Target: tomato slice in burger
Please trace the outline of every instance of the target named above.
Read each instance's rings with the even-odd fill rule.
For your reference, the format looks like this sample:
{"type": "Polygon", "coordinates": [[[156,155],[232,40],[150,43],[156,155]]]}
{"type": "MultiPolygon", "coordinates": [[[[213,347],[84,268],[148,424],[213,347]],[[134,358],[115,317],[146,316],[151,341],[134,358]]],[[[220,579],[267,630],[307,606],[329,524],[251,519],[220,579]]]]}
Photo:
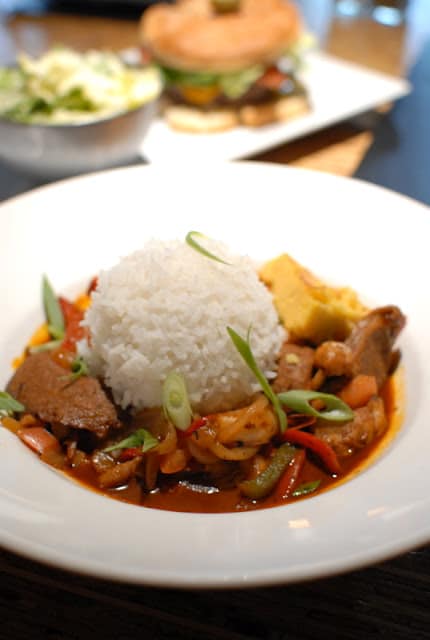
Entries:
{"type": "Polygon", "coordinates": [[[280,71],[275,67],[269,67],[261,77],[257,81],[257,85],[258,85],[267,89],[277,91],[288,78],[288,77],[280,71]]]}

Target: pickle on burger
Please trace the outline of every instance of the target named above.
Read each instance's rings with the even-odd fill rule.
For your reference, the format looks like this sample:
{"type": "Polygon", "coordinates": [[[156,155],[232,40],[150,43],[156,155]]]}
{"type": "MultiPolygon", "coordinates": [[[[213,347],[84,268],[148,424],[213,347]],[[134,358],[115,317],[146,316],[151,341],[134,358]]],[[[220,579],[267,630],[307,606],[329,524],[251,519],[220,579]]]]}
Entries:
{"type": "Polygon", "coordinates": [[[296,46],[302,36],[302,27],[299,14],[295,6],[287,0],[179,0],[174,4],[158,4],[146,10],[140,22],[140,38],[144,51],[161,67],[165,80],[165,100],[164,115],[171,127],[182,131],[203,132],[221,131],[240,125],[255,127],[278,121],[284,121],[302,114],[309,108],[305,90],[295,76],[297,61],[296,46]]]}

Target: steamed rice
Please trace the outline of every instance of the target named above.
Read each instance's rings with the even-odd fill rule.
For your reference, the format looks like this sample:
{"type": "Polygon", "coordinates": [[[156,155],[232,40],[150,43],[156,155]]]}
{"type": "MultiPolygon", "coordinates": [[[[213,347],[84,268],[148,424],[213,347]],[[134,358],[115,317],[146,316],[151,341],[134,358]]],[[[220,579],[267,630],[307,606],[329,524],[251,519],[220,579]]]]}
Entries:
{"type": "Polygon", "coordinates": [[[285,333],[279,322],[270,294],[258,278],[255,267],[249,258],[232,256],[223,245],[212,243],[211,252],[225,257],[231,264],[225,265],[205,257],[182,241],[163,242],[152,240],[143,249],[124,258],[113,268],[100,274],[97,290],[93,294],[93,302],[84,319],[91,333],[91,346],[80,344],[80,351],[87,361],[92,374],[102,378],[112,390],[115,401],[125,409],[161,406],[162,382],[171,371],[180,372],[184,377],[193,409],[205,413],[233,408],[247,401],[260,387],[232,343],[225,327],[230,326],[245,338],[251,325],[250,344],[258,365],[268,378],[273,377],[277,358],[285,333]]]}

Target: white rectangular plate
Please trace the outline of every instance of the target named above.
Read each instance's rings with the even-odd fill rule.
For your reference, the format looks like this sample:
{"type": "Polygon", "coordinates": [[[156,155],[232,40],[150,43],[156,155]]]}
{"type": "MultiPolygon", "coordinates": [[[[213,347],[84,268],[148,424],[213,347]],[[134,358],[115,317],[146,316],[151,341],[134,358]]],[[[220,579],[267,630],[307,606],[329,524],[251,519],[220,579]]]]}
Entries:
{"type": "Polygon", "coordinates": [[[174,131],[161,119],[157,119],[152,125],[141,147],[141,153],[144,159],[152,163],[161,162],[221,161],[245,158],[308,134],[346,119],[407,94],[410,90],[410,86],[406,80],[394,77],[344,61],[324,53],[315,51],[308,54],[302,78],[309,91],[312,108],[309,113],[289,122],[268,125],[257,129],[244,127],[240,127],[224,132],[208,134],[191,134],[174,131]]]}

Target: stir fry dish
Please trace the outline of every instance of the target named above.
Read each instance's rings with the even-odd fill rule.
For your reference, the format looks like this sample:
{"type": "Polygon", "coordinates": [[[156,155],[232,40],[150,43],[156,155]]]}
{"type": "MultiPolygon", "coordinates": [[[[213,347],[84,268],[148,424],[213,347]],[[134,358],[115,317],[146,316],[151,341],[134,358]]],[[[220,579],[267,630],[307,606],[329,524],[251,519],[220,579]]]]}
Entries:
{"type": "Polygon", "coordinates": [[[325,491],[363,465],[389,428],[395,400],[392,380],[401,356],[395,343],[407,320],[397,306],[367,309],[352,289],[330,287],[285,253],[261,266],[197,232],[190,232],[183,241],[152,241],[93,279],[84,293],[72,300],[56,294],[47,276],[43,278],[42,293],[45,321],[35,332],[14,364],[15,370],[0,398],[1,423],[44,461],[92,489],[133,504],[176,511],[227,512],[277,506],[325,491]]]}

